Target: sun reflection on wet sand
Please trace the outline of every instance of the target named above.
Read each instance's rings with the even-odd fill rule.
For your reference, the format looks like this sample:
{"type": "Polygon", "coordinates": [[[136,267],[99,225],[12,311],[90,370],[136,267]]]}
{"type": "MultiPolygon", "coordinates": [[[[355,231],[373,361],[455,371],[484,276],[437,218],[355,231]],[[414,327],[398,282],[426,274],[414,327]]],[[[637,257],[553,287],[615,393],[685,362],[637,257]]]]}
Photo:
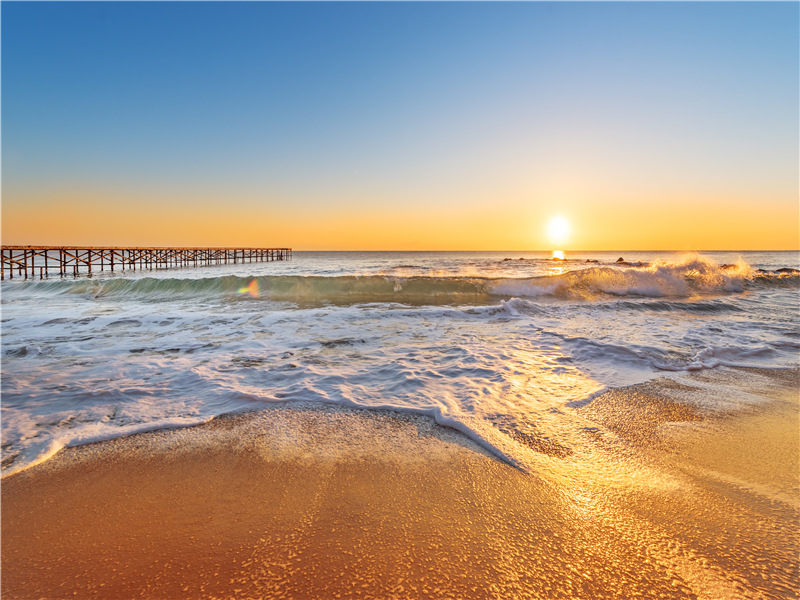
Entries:
{"type": "MultiPolygon", "coordinates": [[[[525,473],[500,461],[469,439],[422,416],[305,404],[279,405],[262,412],[224,417],[191,429],[155,432],[66,450],[48,462],[3,480],[3,598],[50,596],[91,597],[362,598],[715,598],[793,597],[797,595],[797,506],[770,493],[770,485],[796,499],[797,437],[796,378],[781,388],[774,374],[750,371],[732,387],[724,372],[612,390],[572,412],[555,403],[527,430],[518,423],[506,424],[522,434],[511,443],[533,442],[528,457],[537,470],[525,473]],[[695,394],[737,393],[760,394],[761,402],[733,419],[700,410],[683,399],[695,394]],[[759,448],[778,431],[780,452],[759,448]],[[569,452],[555,452],[554,439],[569,452]]],[[[515,351],[517,370],[506,391],[506,402],[535,402],[534,386],[559,384],[587,391],[597,384],[567,365],[562,372],[546,368],[559,358],[515,351]]]]}

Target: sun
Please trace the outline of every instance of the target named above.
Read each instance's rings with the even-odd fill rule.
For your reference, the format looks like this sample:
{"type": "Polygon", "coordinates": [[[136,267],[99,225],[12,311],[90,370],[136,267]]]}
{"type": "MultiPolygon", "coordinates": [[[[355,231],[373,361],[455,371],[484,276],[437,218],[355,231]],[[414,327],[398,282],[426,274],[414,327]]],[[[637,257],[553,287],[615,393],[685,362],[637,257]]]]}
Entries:
{"type": "Polygon", "coordinates": [[[547,228],[548,237],[553,244],[559,246],[565,243],[568,238],[570,229],[568,221],[560,216],[555,216],[549,222],[547,228]]]}

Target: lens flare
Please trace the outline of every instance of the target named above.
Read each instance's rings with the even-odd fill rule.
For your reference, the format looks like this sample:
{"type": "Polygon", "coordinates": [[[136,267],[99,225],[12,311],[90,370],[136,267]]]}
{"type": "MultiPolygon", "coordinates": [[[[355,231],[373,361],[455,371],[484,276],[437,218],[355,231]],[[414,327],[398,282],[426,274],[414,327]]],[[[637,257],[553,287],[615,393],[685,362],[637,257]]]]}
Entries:
{"type": "Polygon", "coordinates": [[[242,294],[246,293],[255,298],[259,297],[259,287],[257,279],[253,279],[247,287],[239,288],[238,293],[242,294]]]}

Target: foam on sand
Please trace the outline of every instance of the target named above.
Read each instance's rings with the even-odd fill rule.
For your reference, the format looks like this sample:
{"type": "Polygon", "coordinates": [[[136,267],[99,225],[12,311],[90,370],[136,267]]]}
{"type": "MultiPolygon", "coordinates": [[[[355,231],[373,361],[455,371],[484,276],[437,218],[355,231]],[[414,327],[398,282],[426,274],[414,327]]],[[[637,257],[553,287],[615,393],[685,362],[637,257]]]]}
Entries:
{"type": "MultiPolygon", "coordinates": [[[[54,597],[359,598],[718,598],[789,597],[797,594],[797,507],[774,493],[775,482],[763,479],[774,470],[776,455],[746,450],[797,411],[797,372],[715,371],[610,391],[577,410],[585,425],[570,453],[539,447],[539,474],[527,474],[497,459],[468,438],[421,415],[308,403],[279,404],[263,411],[225,416],[193,428],[152,432],[64,450],[50,461],[3,479],[2,598],[54,597]],[[764,467],[756,472],[726,460],[725,440],[734,441],[764,467]],[[698,394],[737,393],[736,413],[690,401],[698,394]]],[[[781,452],[796,452],[797,434],[783,428],[781,452]]]]}

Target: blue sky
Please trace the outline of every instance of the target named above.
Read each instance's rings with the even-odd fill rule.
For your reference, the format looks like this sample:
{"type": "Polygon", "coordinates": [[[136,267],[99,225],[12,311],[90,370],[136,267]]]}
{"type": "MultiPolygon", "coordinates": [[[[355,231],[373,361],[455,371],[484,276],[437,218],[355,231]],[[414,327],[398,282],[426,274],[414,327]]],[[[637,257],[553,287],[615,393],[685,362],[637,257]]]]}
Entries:
{"type": "MultiPolygon", "coordinates": [[[[751,210],[767,210],[797,225],[798,134],[798,3],[432,3],[2,2],[2,153],[4,242],[57,235],[65,205],[105,218],[106,226],[80,229],[80,237],[133,243],[146,223],[112,225],[133,201],[145,209],[164,207],[218,223],[219,232],[236,232],[236,221],[222,219],[229,209],[284,225],[273,233],[294,232],[283,244],[299,247],[372,247],[381,239],[397,249],[412,237],[416,248],[446,227],[452,248],[502,246],[505,226],[509,247],[541,246],[539,222],[556,210],[585,232],[583,247],[614,247],[622,232],[589,232],[580,217],[604,207],[618,218],[647,206],[640,229],[661,240],[660,223],[680,223],[680,211],[696,208],[701,216],[723,210],[739,216],[707,240],[735,239],[754,224],[740,220],[751,210]],[[32,206],[55,219],[31,230],[32,206]],[[393,237],[398,221],[420,232],[393,237]],[[333,222],[343,239],[322,235],[333,222]]],[[[703,247],[702,230],[681,244],[703,247]]],[[[238,231],[249,238],[257,235],[246,218],[238,231]]],[[[796,248],[797,234],[787,229],[781,233],[796,248]]]]}

